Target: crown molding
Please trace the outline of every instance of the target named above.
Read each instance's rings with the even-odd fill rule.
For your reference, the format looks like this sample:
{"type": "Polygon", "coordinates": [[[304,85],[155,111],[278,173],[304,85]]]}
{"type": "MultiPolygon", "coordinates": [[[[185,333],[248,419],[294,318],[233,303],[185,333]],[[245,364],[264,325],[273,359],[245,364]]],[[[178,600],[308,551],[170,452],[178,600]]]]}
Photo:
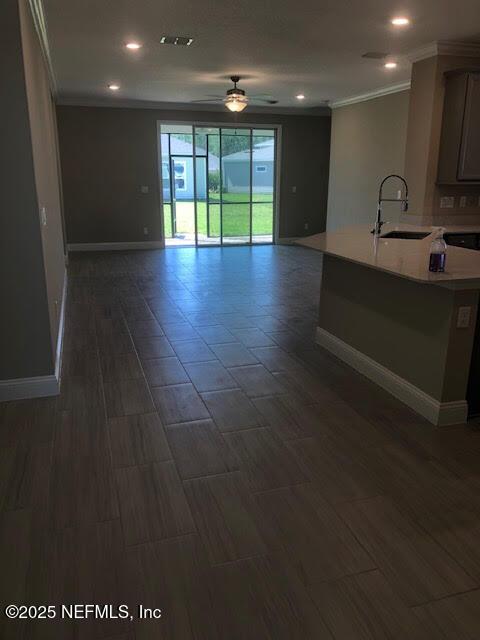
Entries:
{"type": "Polygon", "coordinates": [[[446,55],[451,56],[474,57],[480,57],[480,42],[467,42],[445,41],[436,41],[412,51],[406,55],[406,59],[412,63],[432,57],[446,55]]]}
{"type": "Polygon", "coordinates": [[[57,93],[57,85],[53,66],[48,38],[46,19],[42,0],[28,0],[34,25],[39,39],[40,44],[46,63],[51,86],[51,92],[54,97],[57,93]]]}
{"type": "Polygon", "coordinates": [[[374,99],[380,97],[404,91],[410,89],[410,80],[404,82],[392,85],[385,86],[365,93],[334,101],[329,106],[333,109],[358,103],[374,99]]]}
{"type": "Polygon", "coordinates": [[[445,55],[469,57],[480,57],[480,42],[466,42],[444,41],[438,41],[437,45],[438,49],[438,55],[445,55]]]}

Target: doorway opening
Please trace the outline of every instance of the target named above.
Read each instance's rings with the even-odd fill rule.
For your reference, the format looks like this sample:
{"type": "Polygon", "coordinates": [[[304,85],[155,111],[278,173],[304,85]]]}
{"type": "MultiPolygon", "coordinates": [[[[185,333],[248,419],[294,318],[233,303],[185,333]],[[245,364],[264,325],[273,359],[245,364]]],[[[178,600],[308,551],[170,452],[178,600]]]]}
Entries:
{"type": "Polygon", "coordinates": [[[211,127],[195,125],[160,123],[159,128],[160,189],[162,198],[163,227],[166,246],[216,246],[273,243],[276,216],[277,132],[276,128],[244,127],[211,127]]]}

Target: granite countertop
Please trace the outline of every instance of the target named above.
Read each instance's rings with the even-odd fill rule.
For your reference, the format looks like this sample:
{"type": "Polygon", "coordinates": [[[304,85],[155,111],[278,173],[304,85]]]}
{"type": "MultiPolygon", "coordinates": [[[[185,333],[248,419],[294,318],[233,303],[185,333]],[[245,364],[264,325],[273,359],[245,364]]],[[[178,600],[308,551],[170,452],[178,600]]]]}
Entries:
{"type": "MultiPolygon", "coordinates": [[[[317,250],[323,253],[419,282],[457,288],[462,282],[470,288],[480,288],[480,251],[451,246],[447,247],[446,271],[442,273],[433,273],[428,270],[430,249],[434,227],[429,227],[399,223],[386,223],[383,227],[381,237],[375,238],[370,232],[373,225],[361,225],[349,226],[336,231],[318,234],[297,240],[296,244],[317,250]],[[394,230],[405,231],[428,231],[430,235],[421,240],[382,238],[382,236],[394,230]]],[[[480,226],[445,226],[446,232],[465,233],[480,232],[480,226]]]]}

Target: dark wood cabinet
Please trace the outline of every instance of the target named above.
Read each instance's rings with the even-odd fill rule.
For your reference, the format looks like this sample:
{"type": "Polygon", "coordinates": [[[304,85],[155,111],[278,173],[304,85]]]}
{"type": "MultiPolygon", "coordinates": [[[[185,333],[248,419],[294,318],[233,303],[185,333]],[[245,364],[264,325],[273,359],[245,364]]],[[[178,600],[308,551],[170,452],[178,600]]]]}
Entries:
{"type": "Polygon", "coordinates": [[[447,73],[445,77],[445,98],[442,125],[437,183],[442,184],[465,184],[480,183],[480,69],[475,71],[457,71],[447,73]]]}

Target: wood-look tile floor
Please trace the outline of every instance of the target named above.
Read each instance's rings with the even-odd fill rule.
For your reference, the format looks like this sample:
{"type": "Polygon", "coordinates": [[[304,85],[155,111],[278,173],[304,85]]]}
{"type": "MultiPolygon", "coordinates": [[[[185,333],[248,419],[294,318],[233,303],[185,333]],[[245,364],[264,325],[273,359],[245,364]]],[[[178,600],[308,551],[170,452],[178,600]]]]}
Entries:
{"type": "Polygon", "coordinates": [[[70,261],[61,396],[0,404],[0,637],[8,639],[177,640],[291,640],[431,640],[479,640],[480,631],[480,434],[471,424],[436,430],[409,409],[314,344],[321,266],[320,255],[297,247],[268,247],[73,254],[70,261]],[[134,620],[7,620],[2,609],[9,604],[128,604],[134,620]],[[136,620],[138,604],[163,610],[159,620],[136,620]]]}

